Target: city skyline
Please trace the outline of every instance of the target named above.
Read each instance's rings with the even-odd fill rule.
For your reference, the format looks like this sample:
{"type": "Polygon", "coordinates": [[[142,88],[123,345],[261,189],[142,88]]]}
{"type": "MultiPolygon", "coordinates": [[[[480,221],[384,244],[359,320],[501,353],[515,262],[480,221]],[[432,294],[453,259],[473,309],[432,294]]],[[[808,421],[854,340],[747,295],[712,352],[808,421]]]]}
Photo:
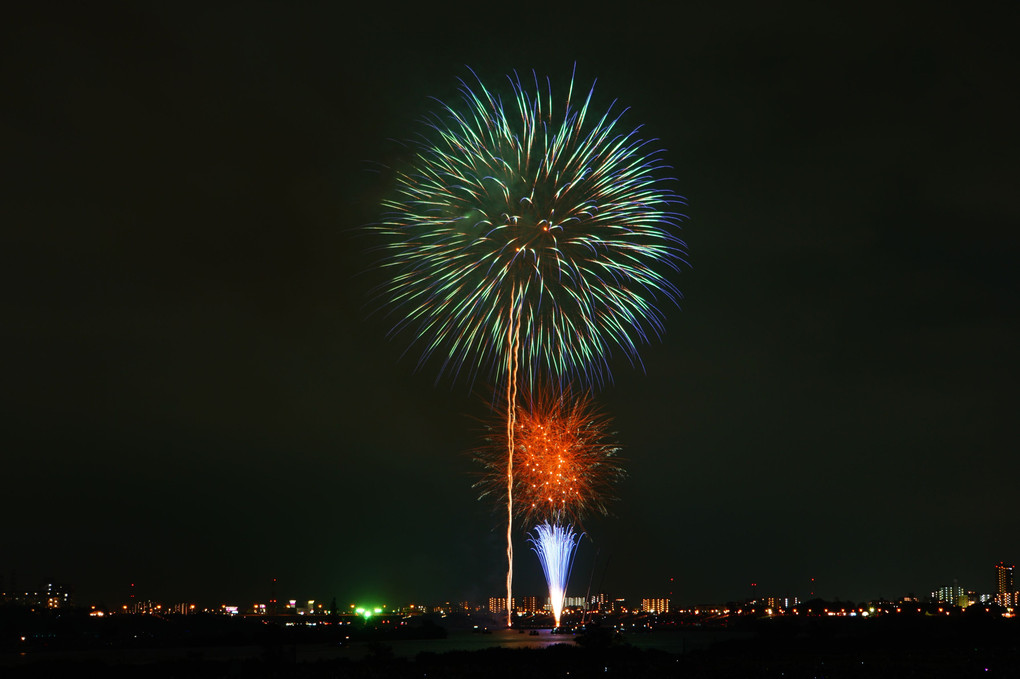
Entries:
{"type": "MultiPolygon", "coordinates": [[[[394,323],[371,302],[384,277],[367,230],[393,189],[384,168],[405,162],[405,140],[437,99],[452,100],[469,67],[488,83],[512,72],[550,74],[553,87],[596,81],[600,107],[613,102],[662,149],[688,216],[681,232],[692,262],[672,279],[685,298],[666,318],[663,340],[641,348],[641,367],[611,356],[612,381],[592,397],[612,418],[627,472],[608,516],[585,520],[573,577],[602,591],[658,598],[653,586],[691,603],[727,600],[739,586],[786,592],[854,600],[960,584],[985,588],[989,564],[1016,561],[1016,512],[1009,483],[1020,471],[1012,446],[1020,336],[1015,263],[1020,245],[1013,59],[1007,21],[957,8],[856,7],[852,12],[806,3],[783,13],[766,6],[629,8],[617,18],[552,6],[526,29],[489,7],[441,13],[427,7],[364,7],[356,17],[338,6],[269,2],[254,6],[20,4],[0,27],[5,96],[0,115],[9,179],[0,209],[0,357],[0,441],[5,525],[0,570],[72,583],[83,597],[113,599],[132,581],[172,598],[247,597],[273,579],[341,600],[429,598],[482,601],[499,592],[505,576],[504,522],[471,488],[480,471],[471,458],[493,399],[486,380],[435,383],[440,366],[403,355],[407,338],[384,339],[394,323]]],[[[544,579],[521,529],[516,536],[515,590],[538,594],[544,579]]]]}
{"type": "MultiPolygon", "coordinates": [[[[994,575],[990,576],[988,588],[963,586],[955,577],[952,584],[926,590],[912,589],[889,597],[882,595],[853,600],[820,596],[813,592],[779,591],[766,585],[759,590],[759,583],[748,583],[749,596],[733,596],[717,601],[692,601],[683,597],[675,597],[673,592],[654,591],[654,587],[630,586],[627,591],[642,593],[625,597],[598,590],[585,591],[569,586],[563,603],[566,608],[584,607],[584,602],[589,600],[594,608],[625,606],[637,610],[658,612],[730,604],[736,602],[786,602],[780,609],[814,600],[849,601],[932,601],[962,608],[975,604],[996,604],[1006,609],[1016,608],[1019,594],[1013,579],[1014,564],[1000,561],[994,565],[994,575]]],[[[105,606],[114,611],[134,612],[136,608],[154,609],[164,600],[159,593],[129,583],[120,599],[80,601],[73,599],[74,586],[51,578],[40,579],[37,587],[19,587],[17,575],[12,573],[7,580],[0,576],[0,604],[31,602],[44,608],[56,609],[71,606],[105,606]]],[[[244,605],[220,603],[220,608],[228,607],[250,613],[252,604],[264,612],[282,612],[319,602],[320,610],[325,600],[337,605],[335,593],[323,599],[290,598],[286,585],[274,578],[267,582],[268,592],[240,598],[244,605]]],[[[364,600],[359,603],[395,611],[407,608],[440,608],[453,602],[477,610],[488,608],[489,612],[498,613],[506,610],[506,597],[494,594],[482,600],[470,601],[451,599],[410,598],[396,606],[388,606],[386,597],[364,600]]],[[[513,608],[517,611],[533,612],[543,607],[548,611],[552,605],[548,592],[541,594],[523,592],[514,596],[513,608]]],[[[182,607],[208,611],[221,598],[202,601],[198,606],[195,597],[169,603],[165,610],[176,612],[182,607]]],[[[812,590],[818,585],[812,581],[803,585],[812,590]]],[[[671,579],[667,586],[671,588],[677,584],[671,579]]],[[[346,610],[348,604],[340,603],[339,608],[346,610]]],[[[358,604],[350,603],[352,609],[358,604]]]]}

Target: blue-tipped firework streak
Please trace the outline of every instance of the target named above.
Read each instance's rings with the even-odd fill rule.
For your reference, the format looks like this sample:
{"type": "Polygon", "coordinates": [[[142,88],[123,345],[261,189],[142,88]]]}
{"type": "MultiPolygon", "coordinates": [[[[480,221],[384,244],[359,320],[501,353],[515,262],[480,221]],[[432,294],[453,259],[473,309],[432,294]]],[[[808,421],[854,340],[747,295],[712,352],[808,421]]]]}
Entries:
{"type": "Polygon", "coordinates": [[[546,523],[535,526],[534,535],[529,535],[528,539],[539,559],[543,569],[550,595],[550,600],[555,626],[559,628],[566,591],[566,587],[578,543],[583,535],[575,533],[572,526],[546,523]]]}

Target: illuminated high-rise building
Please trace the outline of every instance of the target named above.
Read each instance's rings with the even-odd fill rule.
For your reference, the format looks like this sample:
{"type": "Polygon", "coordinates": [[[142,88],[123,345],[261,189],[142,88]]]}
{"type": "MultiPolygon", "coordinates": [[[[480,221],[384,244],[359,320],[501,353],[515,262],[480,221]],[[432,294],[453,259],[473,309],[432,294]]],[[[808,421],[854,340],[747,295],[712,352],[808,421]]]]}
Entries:
{"type": "Polygon", "coordinates": [[[996,567],[997,575],[997,593],[1001,594],[1010,593],[1014,590],[1014,565],[1000,561],[996,567]]]}
{"type": "MultiPolygon", "coordinates": [[[[496,613],[504,612],[507,610],[506,597],[490,597],[488,603],[488,608],[489,612],[496,613]]],[[[516,599],[511,599],[511,608],[513,608],[516,602],[516,599]]]]}
{"type": "Polygon", "coordinates": [[[932,598],[939,603],[953,605],[955,606],[960,605],[961,600],[965,593],[963,589],[955,580],[953,585],[941,587],[936,591],[932,593],[932,598]]]}
{"type": "Polygon", "coordinates": [[[996,599],[999,604],[1006,607],[1011,607],[1016,605],[1016,592],[1014,586],[1014,565],[1001,561],[996,565],[997,577],[997,592],[996,599]]]}
{"type": "Polygon", "coordinates": [[[669,598],[643,598],[641,608],[642,612],[646,612],[658,614],[661,613],[667,613],[669,610],[669,598]]]}

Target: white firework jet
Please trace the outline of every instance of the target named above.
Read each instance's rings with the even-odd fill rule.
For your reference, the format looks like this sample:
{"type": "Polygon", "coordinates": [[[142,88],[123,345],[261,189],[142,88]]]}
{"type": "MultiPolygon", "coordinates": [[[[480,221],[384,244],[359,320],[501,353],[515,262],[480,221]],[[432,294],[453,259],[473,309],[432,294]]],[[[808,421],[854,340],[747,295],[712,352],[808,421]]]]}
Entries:
{"type": "Polygon", "coordinates": [[[570,525],[565,526],[546,522],[535,527],[533,535],[529,535],[528,539],[542,566],[549,591],[555,627],[559,627],[569,577],[575,552],[583,534],[577,534],[570,525]]]}

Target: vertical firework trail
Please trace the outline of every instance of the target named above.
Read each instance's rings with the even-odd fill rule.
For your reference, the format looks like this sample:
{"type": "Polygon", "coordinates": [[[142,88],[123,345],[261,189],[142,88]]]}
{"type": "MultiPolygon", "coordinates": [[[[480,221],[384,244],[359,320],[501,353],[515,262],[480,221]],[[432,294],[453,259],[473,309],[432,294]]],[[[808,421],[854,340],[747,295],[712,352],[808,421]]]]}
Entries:
{"type": "Polygon", "coordinates": [[[545,522],[535,527],[535,536],[529,535],[528,539],[539,559],[543,569],[549,592],[555,627],[559,627],[567,585],[576,549],[583,534],[578,535],[570,525],[565,526],[554,523],[545,522]]]}
{"type": "Polygon", "coordinates": [[[515,294],[510,311],[511,317],[508,322],[508,360],[507,399],[507,556],[508,563],[507,578],[507,595],[506,599],[508,627],[512,626],[512,608],[513,550],[512,538],[513,512],[513,478],[514,432],[516,428],[517,392],[517,369],[519,348],[520,326],[519,302],[515,294]]]}

